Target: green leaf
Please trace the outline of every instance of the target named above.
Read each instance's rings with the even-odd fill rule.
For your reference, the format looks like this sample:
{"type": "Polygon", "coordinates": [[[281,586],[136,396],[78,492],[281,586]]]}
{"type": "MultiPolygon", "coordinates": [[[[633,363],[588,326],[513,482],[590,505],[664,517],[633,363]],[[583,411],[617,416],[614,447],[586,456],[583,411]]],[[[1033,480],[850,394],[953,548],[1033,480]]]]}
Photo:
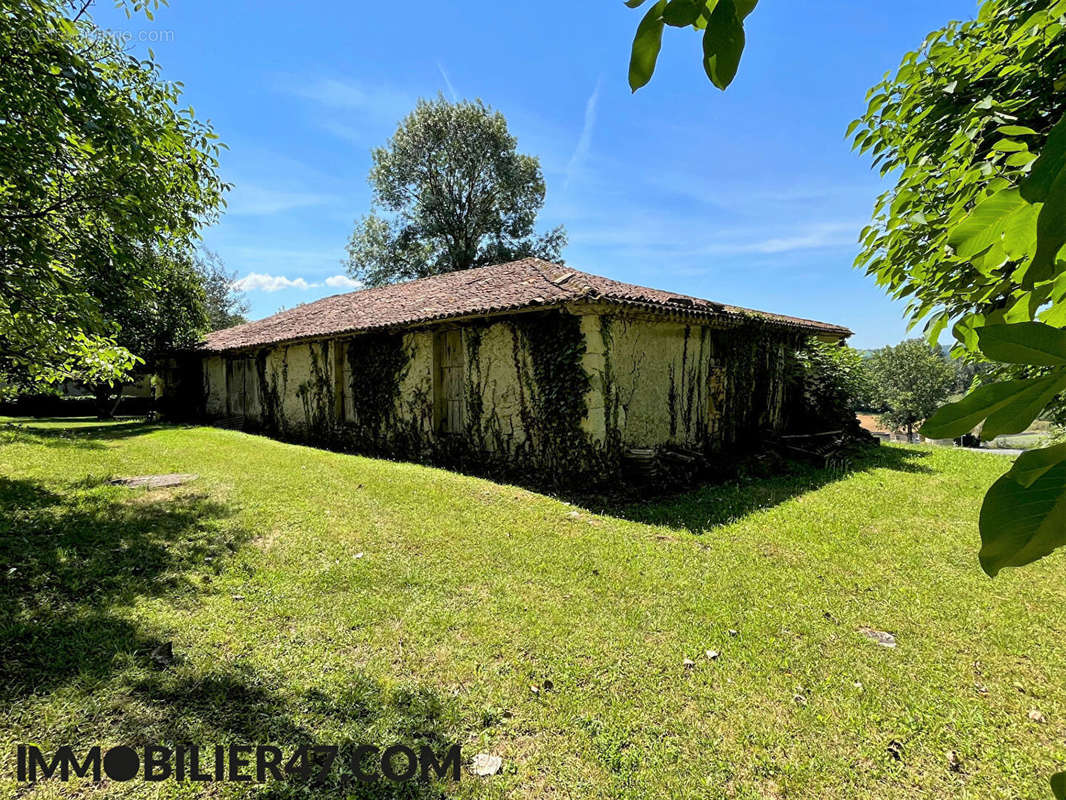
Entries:
{"type": "Polygon", "coordinates": [[[948,231],[948,242],[960,259],[969,260],[1000,243],[1012,258],[1020,259],[1035,250],[1037,223],[1040,208],[1026,201],[1016,187],[994,193],[982,201],[961,221],[948,231]]]}
{"type": "Polygon", "coordinates": [[[997,142],[993,147],[994,150],[1004,152],[1014,152],[1023,151],[1028,149],[1026,144],[1009,139],[1004,139],[997,142]]]}
{"type": "Polygon", "coordinates": [[[734,0],[736,7],[738,16],[743,20],[750,15],[757,5],[758,0],[734,0]]]}
{"type": "Polygon", "coordinates": [[[666,6],[666,0],[660,0],[651,7],[638,26],[633,43],[629,72],[629,84],[633,92],[647,84],[653,75],[661,45],[664,26],[662,14],[666,6]]]}
{"type": "Polygon", "coordinates": [[[1023,186],[1023,195],[1031,202],[1042,202],[1047,200],[1066,167],[1066,116],[1064,116],[1051,131],[1029,178],[1023,186]]]}
{"type": "Polygon", "coordinates": [[[1000,435],[1024,432],[1046,407],[1066,386],[1066,373],[1056,372],[1040,378],[1031,379],[1007,402],[988,416],[982,429],[981,438],[988,441],[1000,435]]]}
{"type": "Polygon", "coordinates": [[[973,430],[979,423],[1014,403],[1024,393],[1037,385],[1039,394],[1046,388],[1051,379],[1066,381],[1057,373],[1040,378],[1012,380],[980,387],[958,402],[945,405],[924,423],[920,430],[923,436],[934,439],[956,438],[973,430]]]}
{"type": "Polygon", "coordinates": [[[1014,125],[1008,125],[997,128],[997,132],[1007,136],[1012,136],[1035,135],[1036,131],[1029,127],[1014,125]]]}
{"type": "Polygon", "coordinates": [[[731,84],[737,73],[745,44],[745,36],[741,17],[738,12],[735,0],[719,0],[710,17],[703,37],[704,67],[709,78],[717,88],[724,90],[731,84]]]}
{"type": "Polygon", "coordinates": [[[1066,463],[1060,463],[1042,475],[1028,487],[1023,487],[1009,473],[1001,477],[986,494],[980,517],[980,529],[983,544],[978,558],[985,573],[994,578],[1003,567],[1022,566],[1044,557],[1066,542],[1066,463]]]}
{"type": "Polygon", "coordinates": [[[647,0],[625,0],[625,5],[630,8],[634,9],[642,5],[647,0]]]}
{"type": "Polygon", "coordinates": [[[1060,772],[1052,776],[1050,780],[1050,785],[1054,796],[1056,800],[1066,800],[1066,772],[1060,772]]]}
{"type": "Polygon", "coordinates": [[[705,6],[704,0],[669,0],[662,14],[663,21],[667,24],[676,27],[684,27],[695,24],[705,6]]]}
{"type": "Polygon", "coordinates": [[[985,316],[980,314],[970,314],[963,317],[953,326],[952,333],[956,340],[961,343],[966,350],[972,351],[977,350],[977,328],[981,326],[985,323],[985,316]]]}
{"type": "Polygon", "coordinates": [[[1066,443],[1050,447],[1027,451],[1018,457],[1008,474],[1023,487],[1029,487],[1038,479],[1060,463],[1066,461],[1066,443]]]}
{"type": "Polygon", "coordinates": [[[1004,163],[1009,166],[1014,167],[1023,167],[1034,162],[1038,158],[1037,154],[1027,151],[1022,151],[1013,154],[1006,159],[1004,163]]]}
{"type": "Polygon", "coordinates": [[[1066,330],[1055,328],[1039,322],[1024,322],[1008,325],[991,325],[978,328],[978,349],[991,360],[1014,364],[1022,364],[1038,366],[1057,366],[1066,365],[1066,330]]]}
{"type": "Polygon", "coordinates": [[[1053,276],[1060,252],[1066,244],[1066,114],[1052,130],[1027,180],[1021,186],[1021,195],[1031,203],[1043,203],[1037,225],[1037,246],[1029,272],[1026,277],[1026,284],[1030,285],[1053,276]]]}
{"type": "Polygon", "coordinates": [[[926,341],[931,345],[935,347],[949,319],[949,315],[947,311],[941,311],[931,317],[927,322],[924,333],[926,341]]]}

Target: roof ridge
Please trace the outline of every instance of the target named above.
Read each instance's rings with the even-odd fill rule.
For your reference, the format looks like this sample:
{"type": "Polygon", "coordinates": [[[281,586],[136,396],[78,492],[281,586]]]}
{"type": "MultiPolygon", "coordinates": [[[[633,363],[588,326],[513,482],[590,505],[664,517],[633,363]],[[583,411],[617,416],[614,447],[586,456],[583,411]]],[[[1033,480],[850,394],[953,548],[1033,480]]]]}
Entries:
{"type": "Polygon", "coordinates": [[[631,307],[709,319],[737,320],[749,316],[770,324],[810,332],[846,336],[852,333],[842,326],[729,306],[705,299],[628,283],[531,256],[499,264],[487,265],[327,296],[252,322],[208,334],[201,348],[208,351],[234,350],[373,330],[417,325],[461,317],[496,314],[538,307],[557,307],[581,300],[597,300],[631,307]]]}

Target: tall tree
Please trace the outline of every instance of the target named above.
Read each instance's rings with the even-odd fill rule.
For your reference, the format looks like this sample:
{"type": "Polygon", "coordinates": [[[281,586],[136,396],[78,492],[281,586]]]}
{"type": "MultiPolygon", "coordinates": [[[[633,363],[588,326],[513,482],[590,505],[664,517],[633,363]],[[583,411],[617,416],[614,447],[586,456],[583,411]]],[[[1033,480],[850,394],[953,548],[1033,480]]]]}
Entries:
{"type": "Polygon", "coordinates": [[[882,421],[893,430],[906,429],[908,441],[912,441],[914,426],[934,414],[947,398],[955,382],[955,370],[939,349],[932,347],[922,339],[913,339],[876,351],[867,364],[874,386],[876,396],[889,410],[882,415],[882,421]]]}
{"type": "Polygon", "coordinates": [[[60,0],[12,0],[0,10],[0,207],[0,370],[31,380],[60,378],[91,365],[97,377],[118,376],[132,364],[131,353],[114,342],[117,329],[103,312],[91,282],[104,273],[112,284],[122,283],[150,291],[159,287],[158,261],[142,259],[145,249],[178,251],[191,246],[201,225],[214,217],[226,188],[217,175],[219,145],[210,125],[195,118],[192,109],[178,110],[179,86],[160,80],[157,65],[125,53],[115,39],[99,32],[85,13],[88,4],[66,4],[60,0]]]}
{"type": "Polygon", "coordinates": [[[207,319],[207,331],[216,331],[244,323],[249,309],[247,298],[236,286],[237,273],[227,270],[221,258],[216,252],[203,248],[196,256],[195,265],[204,289],[207,319]]]}
{"type": "MultiPolygon", "coordinates": [[[[144,370],[152,370],[159,359],[175,349],[192,347],[209,328],[209,312],[204,280],[198,259],[190,252],[144,247],[140,256],[141,263],[150,268],[153,277],[151,286],[124,280],[121,274],[103,268],[91,283],[91,294],[116,332],[115,343],[137,357],[144,370]]],[[[111,417],[122,394],[124,381],[120,376],[94,380],[92,373],[82,374],[80,362],[75,368],[75,376],[92,388],[97,400],[97,413],[102,418],[111,417]]]]}
{"type": "Polygon", "coordinates": [[[374,210],[358,222],[348,245],[350,275],[372,286],[444,273],[533,255],[556,261],[567,240],[562,226],[537,237],[534,233],[535,220],[545,200],[545,186],[538,158],[517,152],[517,141],[509,132],[503,115],[478,101],[451,103],[439,95],[434,101],[420,100],[412,113],[405,118],[386,146],[375,150],[369,180],[374,196],[374,210]]]}

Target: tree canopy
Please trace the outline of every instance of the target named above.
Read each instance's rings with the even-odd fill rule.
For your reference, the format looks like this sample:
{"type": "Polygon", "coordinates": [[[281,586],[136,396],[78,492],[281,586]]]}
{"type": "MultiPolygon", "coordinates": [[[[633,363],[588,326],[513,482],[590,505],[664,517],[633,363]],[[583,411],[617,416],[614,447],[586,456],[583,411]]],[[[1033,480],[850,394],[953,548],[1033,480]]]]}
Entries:
{"type": "MultiPolygon", "coordinates": [[[[876,167],[895,182],[876,202],[873,223],[862,232],[862,250],[857,261],[892,297],[908,301],[907,312],[913,322],[925,321],[932,342],[951,321],[962,346],[976,351],[976,329],[984,324],[1031,320],[1037,316],[1055,324],[1066,322],[1066,283],[1056,283],[1050,246],[1044,248],[1038,264],[1033,261],[1040,208],[1022,195],[1046,193],[1053,182],[1054,163],[1038,171],[1036,161],[1066,109],[1066,38],[1062,34],[1066,2],[1042,0],[988,0],[975,21],[952,23],[928,35],[920,49],[905,56],[897,72],[870,90],[868,110],[849,130],[857,149],[871,156],[876,167]]],[[[1066,138],[1066,130],[1059,130],[1056,139],[1066,138]]]]}
{"type": "Polygon", "coordinates": [[[459,270],[534,255],[557,261],[567,239],[561,226],[537,237],[534,232],[536,217],[544,203],[545,185],[538,158],[517,152],[517,141],[509,132],[503,115],[478,101],[451,103],[440,96],[434,100],[421,100],[385,146],[375,150],[369,180],[374,196],[374,209],[357,223],[348,246],[350,275],[371,286],[459,270]]]}
{"type": "Polygon", "coordinates": [[[206,249],[201,249],[195,258],[195,265],[205,296],[206,326],[207,332],[225,329],[245,322],[249,307],[246,296],[236,286],[237,272],[227,270],[222,260],[216,252],[206,249]]]}
{"type": "Polygon", "coordinates": [[[873,383],[875,397],[889,410],[881,415],[882,421],[893,430],[905,429],[910,437],[915,425],[935,413],[948,396],[955,382],[955,369],[938,348],[934,348],[921,339],[913,339],[875,351],[867,366],[873,383]]]}
{"type": "Polygon", "coordinates": [[[179,110],[180,85],[160,80],[157,64],[124,53],[118,41],[97,31],[82,6],[72,17],[62,0],[15,0],[0,11],[0,160],[0,372],[31,380],[52,380],[77,371],[99,379],[116,376],[133,363],[131,353],[114,342],[119,330],[102,308],[98,280],[139,293],[161,289],[160,259],[143,257],[146,252],[178,252],[192,248],[200,227],[215,216],[226,187],[217,175],[219,144],[210,124],[196,119],[192,108],[179,110]]]}

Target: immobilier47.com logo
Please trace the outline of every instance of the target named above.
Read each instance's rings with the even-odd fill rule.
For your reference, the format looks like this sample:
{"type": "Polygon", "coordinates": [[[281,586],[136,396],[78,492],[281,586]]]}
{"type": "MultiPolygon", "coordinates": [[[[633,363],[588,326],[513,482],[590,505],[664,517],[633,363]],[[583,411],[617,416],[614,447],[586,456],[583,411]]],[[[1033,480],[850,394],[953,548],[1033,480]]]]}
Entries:
{"type": "Polygon", "coordinates": [[[400,743],[382,749],[371,745],[359,745],[348,748],[333,746],[299,746],[287,753],[277,746],[263,745],[166,746],[148,745],[136,748],[122,745],[103,750],[99,745],[77,748],[67,745],[58,747],[50,756],[35,745],[19,744],[17,748],[17,781],[32,783],[47,779],[65,781],[77,777],[100,781],[103,776],[118,782],[140,779],[149,782],[167,781],[264,783],[271,780],[294,780],[324,781],[334,774],[342,781],[356,780],[367,783],[385,779],[395,782],[440,778],[460,781],[461,751],[459,745],[452,745],[440,759],[430,747],[423,745],[416,750],[400,743]]]}

